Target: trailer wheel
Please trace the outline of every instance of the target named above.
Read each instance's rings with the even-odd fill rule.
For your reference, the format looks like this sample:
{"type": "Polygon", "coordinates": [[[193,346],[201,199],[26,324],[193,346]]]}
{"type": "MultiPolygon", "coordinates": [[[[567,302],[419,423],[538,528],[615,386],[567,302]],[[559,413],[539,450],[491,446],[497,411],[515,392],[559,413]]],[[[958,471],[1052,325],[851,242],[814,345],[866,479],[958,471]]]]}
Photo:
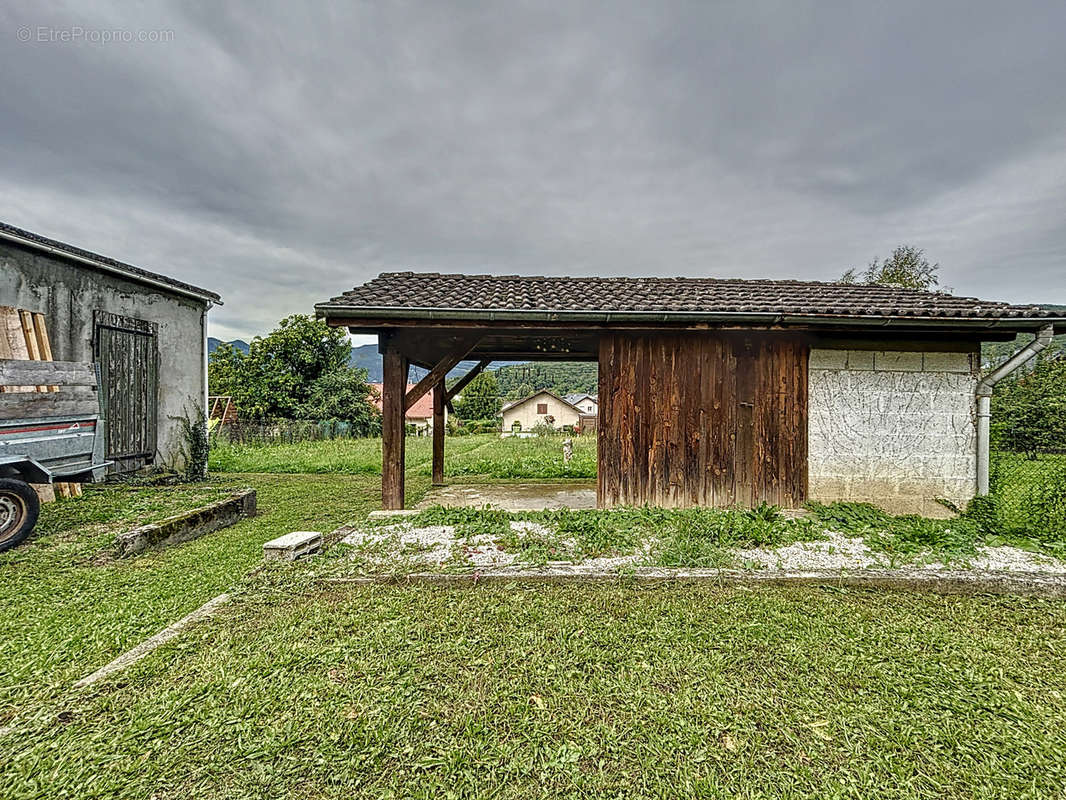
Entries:
{"type": "Polygon", "coordinates": [[[21,543],[33,529],[39,516],[40,502],[36,491],[28,484],[20,480],[0,478],[0,553],[21,543]]]}

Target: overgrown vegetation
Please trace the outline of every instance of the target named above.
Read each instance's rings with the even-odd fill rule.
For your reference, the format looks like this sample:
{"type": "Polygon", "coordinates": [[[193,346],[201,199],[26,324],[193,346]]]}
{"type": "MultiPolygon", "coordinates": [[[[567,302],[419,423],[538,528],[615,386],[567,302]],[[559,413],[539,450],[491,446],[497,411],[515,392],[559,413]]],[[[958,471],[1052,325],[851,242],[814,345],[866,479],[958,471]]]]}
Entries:
{"type": "Polygon", "coordinates": [[[869,503],[838,503],[825,504],[810,502],[806,504],[815,522],[826,528],[845,535],[863,538],[872,550],[888,554],[894,560],[906,561],[922,556],[944,562],[974,556],[985,532],[975,520],[965,515],[947,519],[935,519],[914,515],[892,515],[869,503]]]}
{"type": "Polygon", "coordinates": [[[205,480],[207,476],[210,447],[208,424],[203,411],[190,413],[187,408],[183,416],[173,418],[179,423],[181,430],[181,437],[182,477],[187,481],[192,482],[205,480]]]}
{"type": "Polygon", "coordinates": [[[1061,543],[1066,539],[1066,454],[1041,454],[1026,456],[1014,453],[998,452],[993,454],[990,469],[990,494],[988,498],[978,498],[970,514],[979,514],[986,532],[1009,537],[1027,537],[1049,545],[1064,547],[1061,543]]]}
{"type": "Polygon", "coordinates": [[[1029,368],[1024,367],[998,383],[992,396],[992,420],[991,431],[993,447],[1001,450],[1024,454],[1032,458],[1041,452],[1066,451],[1066,359],[1060,354],[1039,357],[1029,368]]]}

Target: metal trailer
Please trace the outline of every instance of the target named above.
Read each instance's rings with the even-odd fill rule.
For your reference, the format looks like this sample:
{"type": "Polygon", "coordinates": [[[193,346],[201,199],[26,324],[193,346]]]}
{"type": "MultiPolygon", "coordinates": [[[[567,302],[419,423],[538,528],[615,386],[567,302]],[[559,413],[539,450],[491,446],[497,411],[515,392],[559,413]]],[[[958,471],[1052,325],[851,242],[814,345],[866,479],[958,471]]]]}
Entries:
{"type": "Polygon", "coordinates": [[[100,411],[99,380],[96,364],[83,362],[35,361],[0,359],[0,471],[0,552],[15,546],[28,536],[37,522],[41,500],[31,484],[50,484],[56,481],[94,482],[103,480],[108,462],[103,459],[105,439],[100,411]]]}

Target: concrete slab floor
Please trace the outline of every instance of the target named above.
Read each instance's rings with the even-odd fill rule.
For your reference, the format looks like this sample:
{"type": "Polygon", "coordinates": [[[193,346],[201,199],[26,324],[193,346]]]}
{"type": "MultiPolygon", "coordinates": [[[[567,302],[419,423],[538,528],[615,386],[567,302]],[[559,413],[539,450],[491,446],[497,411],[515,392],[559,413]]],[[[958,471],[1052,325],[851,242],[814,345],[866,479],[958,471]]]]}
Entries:
{"type": "Polygon", "coordinates": [[[457,484],[432,488],[415,508],[424,509],[433,506],[478,508],[489,506],[506,511],[536,511],[556,509],[596,509],[596,488],[594,483],[540,483],[526,482],[511,484],[457,484]]]}

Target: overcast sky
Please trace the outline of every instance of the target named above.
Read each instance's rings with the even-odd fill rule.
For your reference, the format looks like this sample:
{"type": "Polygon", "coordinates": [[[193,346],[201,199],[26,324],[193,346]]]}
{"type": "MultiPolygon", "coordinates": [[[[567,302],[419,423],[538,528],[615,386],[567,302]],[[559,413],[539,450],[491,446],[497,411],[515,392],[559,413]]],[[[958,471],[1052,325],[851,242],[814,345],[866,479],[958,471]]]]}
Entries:
{"type": "Polygon", "coordinates": [[[780,3],[551,2],[268,4],[81,2],[71,5],[24,1],[0,7],[0,220],[218,291],[226,304],[212,312],[212,334],[226,339],[265,333],[277,321],[388,269],[574,275],[688,275],[831,279],[905,242],[924,248],[956,293],[1023,302],[1066,302],[1066,2],[992,2],[780,3]]]}

